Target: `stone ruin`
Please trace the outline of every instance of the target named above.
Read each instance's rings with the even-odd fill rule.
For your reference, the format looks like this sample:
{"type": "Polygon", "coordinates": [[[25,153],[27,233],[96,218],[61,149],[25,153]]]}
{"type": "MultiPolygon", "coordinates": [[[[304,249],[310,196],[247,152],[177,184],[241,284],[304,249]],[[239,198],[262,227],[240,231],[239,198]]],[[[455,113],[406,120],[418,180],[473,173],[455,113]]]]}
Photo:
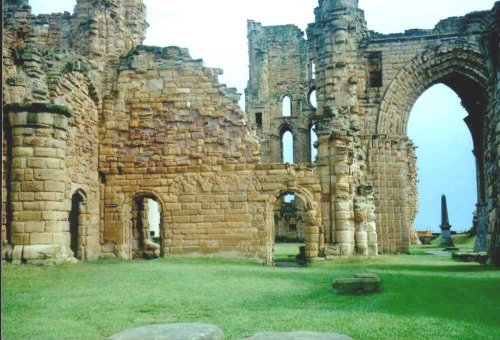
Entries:
{"type": "Polygon", "coordinates": [[[407,253],[413,234],[413,223],[417,209],[416,155],[406,129],[411,108],[418,97],[434,83],[445,83],[460,96],[469,115],[465,120],[472,133],[477,164],[477,229],[486,235],[489,254],[498,264],[500,247],[498,157],[500,141],[498,47],[500,1],[491,10],[443,20],[432,30],[413,30],[387,35],[369,31],[357,0],[320,0],[306,35],[293,25],[266,27],[254,21],[248,21],[250,77],[246,93],[246,115],[237,104],[241,94],[217,81],[222,70],[203,67],[202,60],[193,60],[186,49],[175,47],[162,48],[142,46],[146,30],[146,9],[142,0],[78,0],[73,14],[32,15],[28,0],[3,0],[3,85],[2,258],[10,261],[42,264],[101,258],[127,259],[185,254],[227,254],[259,258],[272,266],[275,237],[275,218],[285,195],[293,194],[299,204],[301,229],[307,258],[407,253]],[[152,241],[147,215],[149,199],[158,203],[160,212],[159,244],[152,241]],[[286,131],[293,133],[295,164],[282,164],[282,137],[286,131]],[[311,134],[317,133],[317,159],[311,157],[311,134]],[[283,101],[290,102],[290,116],[283,116],[283,101]]]}

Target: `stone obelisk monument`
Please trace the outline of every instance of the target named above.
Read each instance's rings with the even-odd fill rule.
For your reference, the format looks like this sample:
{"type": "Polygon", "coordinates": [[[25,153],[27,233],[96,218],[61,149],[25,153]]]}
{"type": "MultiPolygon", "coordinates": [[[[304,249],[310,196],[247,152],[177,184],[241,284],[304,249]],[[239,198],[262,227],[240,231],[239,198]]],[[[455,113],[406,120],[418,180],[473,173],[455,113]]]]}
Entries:
{"type": "Polygon", "coordinates": [[[449,223],[447,207],[446,196],[442,194],[441,201],[441,226],[440,224],[441,232],[441,246],[454,246],[453,241],[451,235],[451,231],[450,233],[451,226],[449,223]]]}

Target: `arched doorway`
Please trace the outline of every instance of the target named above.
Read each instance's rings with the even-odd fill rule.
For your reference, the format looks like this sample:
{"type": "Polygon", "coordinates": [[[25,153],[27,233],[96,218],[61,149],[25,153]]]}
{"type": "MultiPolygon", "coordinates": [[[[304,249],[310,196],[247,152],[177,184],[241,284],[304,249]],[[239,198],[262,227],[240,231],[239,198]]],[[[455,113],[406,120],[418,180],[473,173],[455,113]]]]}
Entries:
{"type": "Polygon", "coordinates": [[[324,238],[320,234],[322,229],[321,224],[321,219],[317,211],[314,206],[311,193],[303,188],[296,187],[285,190],[277,191],[271,198],[269,204],[266,222],[268,235],[268,244],[267,265],[274,265],[276,261],[276,244],[282,241],[288,241],[284,252],[280,253],[279,261],[283,261],[287,257],[291,263],[297,260],[304,261],[309,259],[318,257],[320,248],[324,246],[324,238]]]}
{"type": "Polygon", "coordinates": [[[303,200],[291,193],[287,193],[281,195],[276,201],[274,209],[274,237],[275,253],[274,251],[275,262],[286,262],[305,261],[305,206],[303,200]]]}
{"type": "Polygon", "coordinates": [[[372,161],[384,154],[385,164],[391,164],[390,169],[382,167],[374,177],[375,183],[380,186],[375,188],[376,199],[379,203],[377,218],[378,232],[382,250],[394,252],[384,240],[388,239],[392,240],[399,234],[397,241],[403,246],[395,251],[398,252],[409,247],[409,233],[414,216],[412,209],[416,195],[409,195],[407,191],[416,186],[416,170],[412,144],[408,137],[408,124],[411,111],[416,101],[427,89],[437,84],[444,84],[455,92],[461,100],[468,116],[464,119],[471,133],[477,173],[476,181],[477,197],[478,230],[486,230],[487,209],[485,205],[486,195],[484,188],[485,178],[484,174],[485,162],[484,156],[485,130],[485,117],[487,109],[487,96],[488,72],[486,63],[480,47],[471,44],[451,43],[428,50],[417,56],[401,69],[389,85],[382,102],[377,120],[377,133],[372,144],[372,161]],[[399,177],[398,183],[387,181],[396,170],[399,177]],[[397,214],[392,201],[395,197],[399,203],[397,214]]]}
{"type": "Polygon", "coordinates": [[[70,232],[70,248],[73,252],[73,256],[78,259],[82,259],[84,255],[83,250],[81,246],[82,242],[81,237],[81,230],[83,226],[84,216],[86,212],[85,195],[82,191],[78,190],[72,195],[71,202],[71,208],[69,216],[70,232]]]}
{"type": "Polygon", "coordinates": [[[142,193],[134,196],[134,203],[132,213],[132,226],[131,241],[132,259],[142,258],[149,259],[157,258],[163,254],[163,229],[161,228],[163,220],[161,203],[155,195],[147,193],[142,193]]]}

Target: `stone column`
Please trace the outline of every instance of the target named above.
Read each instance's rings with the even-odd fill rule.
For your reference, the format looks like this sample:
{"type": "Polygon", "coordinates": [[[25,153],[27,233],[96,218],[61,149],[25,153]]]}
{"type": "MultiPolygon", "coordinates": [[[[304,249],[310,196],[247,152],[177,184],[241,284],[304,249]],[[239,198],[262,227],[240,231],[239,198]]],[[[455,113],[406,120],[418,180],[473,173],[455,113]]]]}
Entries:
{"type": "Polygon", "coordinates": [[[334,142],[335,144],[335,194],[334,198],[335,204],[335,211],[336,241],[339,251],[339,255],[349,256],[353,254],[355,241],[354,238],[354,222],[352,196],[350,191],[351,187],[351,181],[349,167],[349,161],[348,148],[342,140],[338,140],[334,142]]]}
{"type": "Polygon", "coordinates": [[[70,248],[69,213],[65,198],[65,190],[67,182],[66,169],[66,138],[70,113],[65,107],[41,103],[33,104],[9,104],[4,107],[4,111],[8,117],[11,133],[12,152],[10,193],[11,197],[11,226],[13,250],[11,256],[11,260],[38,264],[57,263],[68,261],[76,261],[70,248]]]}
{"type": "Polygon", "coordinates": [[[310,259],[313,258],[317,258],[319,254],[320,228],[321,221],[317,217],[317,211],[313,210],[310,210],[305,213],[305,246],[306,258],[310,259]]]}

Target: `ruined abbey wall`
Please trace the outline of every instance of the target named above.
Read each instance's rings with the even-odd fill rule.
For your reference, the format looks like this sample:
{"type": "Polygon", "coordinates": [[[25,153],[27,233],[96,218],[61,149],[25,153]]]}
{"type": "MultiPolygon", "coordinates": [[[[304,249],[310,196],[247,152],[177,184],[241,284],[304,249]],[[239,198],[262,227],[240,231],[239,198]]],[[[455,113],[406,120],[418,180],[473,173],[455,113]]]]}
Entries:
{"type": "MultiPolygon", "coordinates": [[[[358,197],[358,193],[367,189],[372,192],[375,208],[377,241],[380,252],[407,252],[410,241],[415,239],[413,224],[418,208],[416,161],[413,144],[405,133],[411,108],[420,95],[429,87],[437,83],[444,83],[457,92],[469,114],[466,120],[473,138],[478,172],[478,213],[482,231],[490,227],[489,235],[496,235],[498,202],[497,189],[498,181],[494,167],[498,145],[491,137],[496,135],[490,121],[496,121],[498,117],[496,80],[497,50],[493,37],[498,31],[498,4],[490,11],[472,13],[464,17],[441,20],[433,30],[410,30],[404,33],[384,35],[368,30],[363,13],[356,0],[322,0],[315,11],[316,21],[307,28],[308,50],[301,53],[309,60],[289,66],[293,72],[306,69],[305,65],[315,65],[315,73],[309,86],[317,91],[317,108],[314,113],[297,111],[296,120],[309,120],[315,124],[319,139],[319,152],[318,163],[323,194],[322,209],[326,240],[350,253],[349,245],[342,245],[348,235],[347,244],[353,245],[357,230],[355,214],[346,219],[341,207],[352,212],[358,201],[371,202],[370,197],[358,197]]],[[[256,44],[260,32],[272,32],[282,27],[263,27],[256,23],[249,25],[249,41],[251,68],[249,87],[255,99],[273,93],[272,100],[279,102],[287,90],[261,75],[272,75],[274,70],[254,56],[266,56],[266,44],[256,44]]],[[[260,109],[258,101],[247,101],[247,112],[250,122],[255,112],[260,109]]],[[[269,34],[273,45],[287,44],[295,46],[286,35],[279,39],[269,34]]],[[[283,47],[278,59],[293,60],[297,55],[283,47]]],[[[369,232],[374,230],[374,225],[365,219],[361,223],[361,229],[369,232]]],[[[296,101],[303,101],[306,90],[296,96],[296,101]]],[[[271,112],[262,118],[264,122],[274,116],[271,112]]],[[[268,142],[282,136],[275,134],[270,136],[268,142]]],[[[293,85],[298,86],[304,83],[302,78],[293,85]]],[[[299,139],[300,133],[294,130],[294,138],[299,139]]],[[[287,31],[299,30],[291,25],[287,31]]]]}
{"type": "Polygon", "coordinates": [[[481,12],[443,21],[433,30],[415,30],[397,35],[382,35],[369,31],[356,0],[321,0],[306,35],[293,25],[266,27],[249,20],[250,81],[246,91],[247,115],[238,107],[239,93],[218,82],[220,70],[203,67],[203,61],[191,59],[187,50],[177,47],[158,48],[141,46],[146,31],[145,6],[141,0],[78,0],[74,13],[32,16],[27,0],[4,0],[3,96],[4,123],[2,187],[2,221],[3,259],[34,263],[49,263],[101,257],[130,259],[136,256],[224,253],[258,258],[273,264],[274,232],[274,212],[284,194],[294,194],[303,206],[306,257],[310,258],[408,252],[414,218],[418,209],[414,146],[405,133],[409,114],[415,100],[430,85],[441,82],[457,91],[470,115],[466,120],[473,135],[478,171],[478,221],[493,256],[498,248],[498,74],[498,48],[493,39],[498,30],[498,2],[492,12],[481,12]],[[155,200],[160,208],[160,244],[153,243],[149,234],[146,201],[155,200]],[[281,164],[281,137],[285,131],[293,132],[295,164],[281,164]],[[318,158],[313,164],[310,153],[311,126],[318,135],[318,158]],[[283,117],[282,102],[285,97],[291,98],[291,117],[283,117]],[[312,106],[310,94],[316,90],[318,107],[312,106]]]}

